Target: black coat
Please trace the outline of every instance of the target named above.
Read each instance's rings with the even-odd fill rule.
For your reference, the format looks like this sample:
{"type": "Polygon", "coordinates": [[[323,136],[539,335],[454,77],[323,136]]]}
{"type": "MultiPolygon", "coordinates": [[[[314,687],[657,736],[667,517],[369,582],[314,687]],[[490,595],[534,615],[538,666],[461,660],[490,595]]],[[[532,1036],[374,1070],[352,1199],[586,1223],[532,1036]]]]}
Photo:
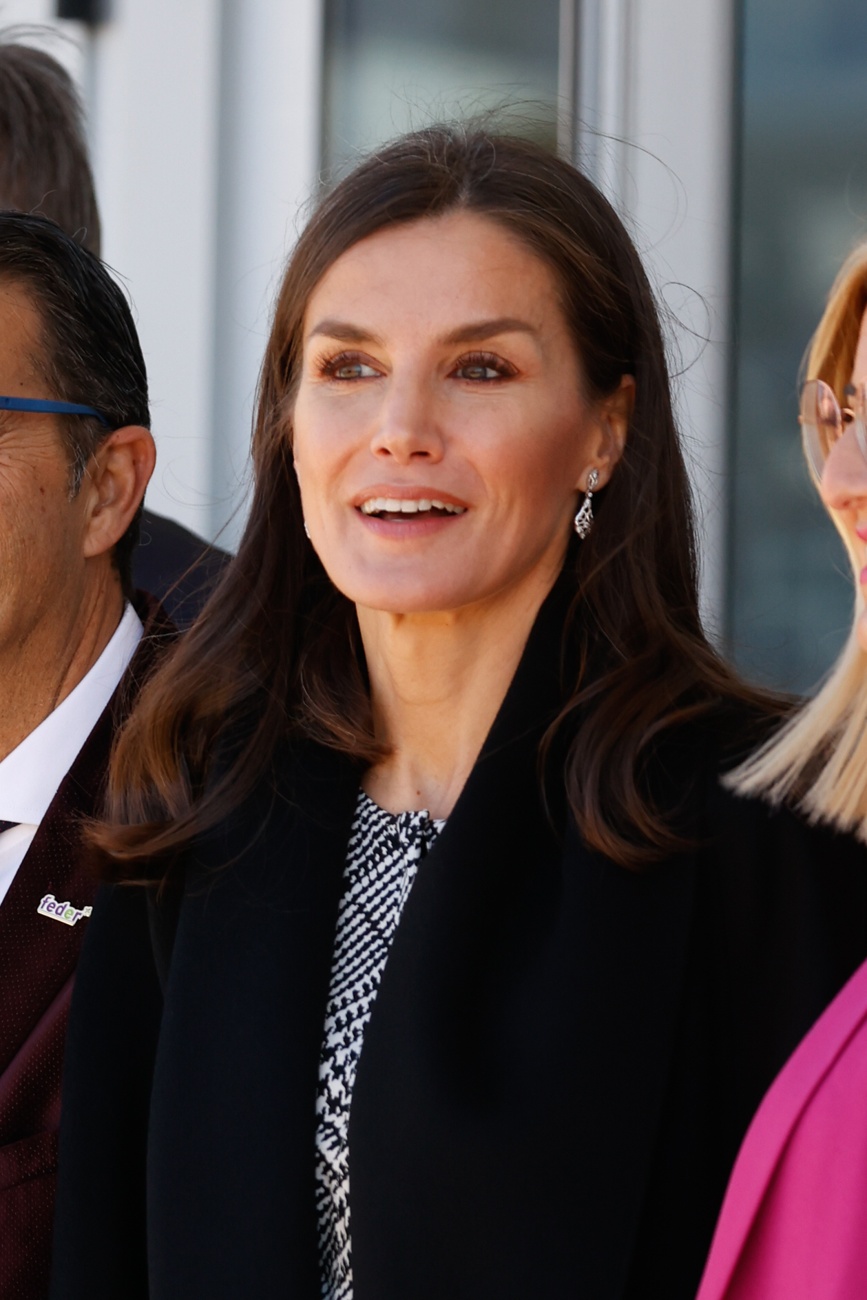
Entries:
{"type": "MultiPolygon", "coordinates": [[[[573,824],[552,828],[539,798],[535,748],[559,695],[550,668],[557,655],[542,618],[483,751],[439,840],[419,869],[388,959],[359,1064],[350,1124],[354,1300],[513,1300],[574,1296],[587,1300],[686,1300],[693,1295],[736,1147],[765,1088],[807,1027],[867,953],[867,877],[862,849],[726,794],[717,786],[717,727],[706,726],[669,754],[661,782],[683,793],[702,847],[643,873],[629,872],[588,851],[573,824]]],[[[173,952],[168,953],[173,907],[157,909],[142,888],[115,888],[94,916],[79,971],[69,1048],[53,1295],[56,1300],[240,1300],[312,1300],[320,1294],[313,1195],[315,1096],[334,927],[359,772],[340,757],[310,745],[284,756],[272,784],[188,857],[173,952]]]]}
{"type": "Polygon", "coordinates": [[[196,617],[221,576],[230,557],[225,552],[210,544],[175,521],[144,509],[142,513],[139,541],[133,553],[133,586],[157,597],[177,628],[186,629],[196,617]]]}

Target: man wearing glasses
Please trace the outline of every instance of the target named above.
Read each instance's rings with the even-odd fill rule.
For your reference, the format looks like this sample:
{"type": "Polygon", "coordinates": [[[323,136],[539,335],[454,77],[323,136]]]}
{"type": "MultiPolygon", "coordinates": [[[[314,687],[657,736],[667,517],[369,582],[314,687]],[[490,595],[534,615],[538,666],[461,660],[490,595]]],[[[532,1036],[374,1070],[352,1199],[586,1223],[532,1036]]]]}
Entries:
{"type": "Polygon", "coordinates": [[[96,258],[43,217],[0,212],[0,1299],[34,1300],[47,1294],[63,1040],[73,975],[94,897],[82,822],[97,813],[111,739],[169,626],[154,604],[134,607],[131,597],[131,566],[144,492],[154,466],[144,362],[125,296],[96,258]]]}

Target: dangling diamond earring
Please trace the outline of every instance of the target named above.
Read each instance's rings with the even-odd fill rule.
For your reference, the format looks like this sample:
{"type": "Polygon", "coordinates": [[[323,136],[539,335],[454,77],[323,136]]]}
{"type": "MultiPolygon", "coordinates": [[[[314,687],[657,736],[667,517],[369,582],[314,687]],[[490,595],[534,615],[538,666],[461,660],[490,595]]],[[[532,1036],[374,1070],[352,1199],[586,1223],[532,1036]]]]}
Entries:
{"type": "Polygon", "coordinates": [[[308,525],[305,518],[303,521],[303,527],[306,537],[310,540],[310,533],[308,525]]]}
{"type": "Polygon", "coordinates": [[[592,497],[599,480],[599,474],[594,467],[588,474],[586,493],[584,500],[574,518],[573,525],[576,534],[583,540],[587,538],[591,531],[593,524],[592,497]]]}

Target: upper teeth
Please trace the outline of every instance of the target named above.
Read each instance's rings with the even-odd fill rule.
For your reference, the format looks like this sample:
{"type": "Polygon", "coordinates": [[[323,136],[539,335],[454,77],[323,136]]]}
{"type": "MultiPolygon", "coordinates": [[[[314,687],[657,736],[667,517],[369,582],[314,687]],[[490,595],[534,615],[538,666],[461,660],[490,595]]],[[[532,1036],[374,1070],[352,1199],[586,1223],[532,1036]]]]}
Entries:
{"type": "Polygon", "coordinates": [[[389,512],[416,513],[438,509],[454,514],[460,514],[465,512],[465,507],[458,506],[435,499],[410,499],[372,498],[364,501],[360,506],[361,512],[367,515],[383,512],[389,512]]]}

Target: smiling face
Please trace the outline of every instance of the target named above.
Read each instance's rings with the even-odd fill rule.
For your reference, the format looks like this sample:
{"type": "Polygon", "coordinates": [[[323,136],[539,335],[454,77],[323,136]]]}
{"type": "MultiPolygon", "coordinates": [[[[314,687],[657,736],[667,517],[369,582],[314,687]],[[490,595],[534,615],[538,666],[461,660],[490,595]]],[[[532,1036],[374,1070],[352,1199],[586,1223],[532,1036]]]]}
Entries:
{"type": "MultiPolygon", "coordinates": [[[[822,473],[820,491],[824,504],[837,515],[838,519],[859,543],[864,563],[860,573],[861,590],[867,592],[867,462],[861,450],[853,424],[831,448],[822,473]]],[[[867,310],[862,318],[850,382],[856,386],[867,383],[867,310]]],[[[867,610],[859,618],[857,630],[861,648],[867,651],[867,610]]],[[[845,404],[846,397],[842,396],[841,405],[845,404]]]]}
{"type": "Polygon", "coordinates": [[[560,305],[553,273],[524,244],[492,220],[471,213],[459,212],[380,231],[351,247],[329,268],[312,295],[305,315],[302,369],[293,413],[294,451],[304,511],[312,542],[334,585],[359,606],[396,613],[442,612],[496,600],[543,600],[562,564],[577,502],[593,467],[603,487],[623,446],[631,393],[626,386],[612,398],[593,404],[583,394],[580,362],[560,305]]]}

